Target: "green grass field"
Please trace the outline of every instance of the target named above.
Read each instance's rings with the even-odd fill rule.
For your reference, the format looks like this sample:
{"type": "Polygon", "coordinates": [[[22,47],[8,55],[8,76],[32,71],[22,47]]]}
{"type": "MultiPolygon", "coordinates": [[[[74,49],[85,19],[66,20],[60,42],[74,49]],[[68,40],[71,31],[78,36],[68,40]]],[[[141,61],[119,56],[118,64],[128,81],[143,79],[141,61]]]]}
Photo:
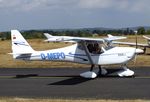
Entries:
{"type": "MultiPolygon", "coordinates": [[[[83,67],[87,67],[88,65],[79,64],[75,63],[63,62],[59,62],[43,61],[26,61],[14,60],[11,55],[7,54],[11,52],[11,42],[10,40],[6,40],[4,41],[0,41],[0,67],[3,68],[44,68],[61,67],[59,68],[64,67],[76,67],[74,68],[79,67],[77,68],[83,67]]],[[[47,43],[42,40],[44,39],[32,39],[28,40],[28,41],[35,50],[46,50],[51,49],[58,48],[70,45],[68,42],[68,44],[64,43],[47,43]]],[[[150,64],[149,58],[150,60],[150,55],[138,55],[136,61],[135,63],[135,61],[131,61],[129,64],[129,66],[149,66],[150,64]]],[[[135,36],[128,36],[128,39],[122,40],[124,41],[135,42],[135,36]]],[[[138,36],[138,43],[146,43],[146,40],[141,37],[143,36],[138,36]]],[[[146,52],[149,53],[149,51],[146,52]]],[[[120,46],[119,44],[118,46],[120,46]]]]}

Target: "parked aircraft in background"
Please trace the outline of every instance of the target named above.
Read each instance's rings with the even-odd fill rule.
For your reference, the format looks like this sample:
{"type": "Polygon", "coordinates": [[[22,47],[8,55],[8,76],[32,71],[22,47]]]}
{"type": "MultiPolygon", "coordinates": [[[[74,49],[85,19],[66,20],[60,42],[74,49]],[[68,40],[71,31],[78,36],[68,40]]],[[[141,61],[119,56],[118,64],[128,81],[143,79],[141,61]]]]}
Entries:
{"type": "MultiPolygon", "coordinates": [[[[138,49],[131,47],[109,47],[104,44],[105,42],[105,40],[113,40],[113,37],[105,39],[96,38],[74,37],[68,37],[70,38],[64,37],[63,41],[72,41],[77,42],[74,44],[66,47],[50,50],[40,51],[36,51],[32,49],[32,48],[29,44],[24,38],[19,31],[15,30],[11,30],[12,50],[12,54],[14,59],[22,60],[35,61],[63,61],[79,63],[92,65],[89,71],[82,73],[79,75],[85,78],[96,78],[98,74],[99,75],[106,75],[108,70],[101,68],[102,65],[119,64],[121,65],[123,69],[122,70],[117,72],[117,74],[121,77],[129,76],[133,76],[135,72],[127,68],[127,63],[133,59],[135,57],[136,53],[139,53],[144,52],[140,49],[138,49]],[[97,72],[96,73],[93,69],[97,64],[99,67],[99,71],[97,72]]],[[[117,39],[115,36],[114,39],[117,39]]]]}
{"type": "Polygon", "coordinates": [[[71,41],[67,39],[71,38],[67,36],[52,36],[51,34],[45,33],[44,34],[47,39],[43,41],[48,42],[63,42],[61,41],[66,42],[75,43],[75,41],[71,41]]]}
{"type": "Polygon", "coordinates": [[[146,52],[146,48],[150,48],[150,37],[146,36],[143,36],[143,38],[144,38],[147,40],[147,44],[137,43],[138,44],[129,42],[123,42],[113,41],[112,44],[119,44],[124,45],[137,46],[145,48],[143,49],[144,53],[146,52]]]}

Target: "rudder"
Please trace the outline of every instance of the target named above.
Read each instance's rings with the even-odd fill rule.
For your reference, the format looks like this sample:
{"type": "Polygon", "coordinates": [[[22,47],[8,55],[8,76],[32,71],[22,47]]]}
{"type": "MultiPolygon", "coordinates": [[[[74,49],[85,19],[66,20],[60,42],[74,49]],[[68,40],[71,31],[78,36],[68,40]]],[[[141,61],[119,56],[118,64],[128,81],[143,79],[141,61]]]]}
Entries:
{"type": "Polygon", "coordinates": [[[33,53],[34,51],[30,45],[29,44],[24,38],[18,30],[11,30],[11,34],[12,46],[12,52],[15,58],[15,55],[20,54],[33,53]]]}

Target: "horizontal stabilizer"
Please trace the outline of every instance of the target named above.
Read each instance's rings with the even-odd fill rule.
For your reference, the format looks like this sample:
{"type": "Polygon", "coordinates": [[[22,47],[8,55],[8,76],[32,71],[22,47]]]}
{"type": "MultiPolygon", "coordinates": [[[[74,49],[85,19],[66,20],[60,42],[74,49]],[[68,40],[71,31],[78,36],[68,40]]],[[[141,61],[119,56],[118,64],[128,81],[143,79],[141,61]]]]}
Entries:
{"type": "Polygon", "coordinates": [[[14,55],[22,55],[31,54],[33,53],[9,53],[7,54],[14,55]]]}

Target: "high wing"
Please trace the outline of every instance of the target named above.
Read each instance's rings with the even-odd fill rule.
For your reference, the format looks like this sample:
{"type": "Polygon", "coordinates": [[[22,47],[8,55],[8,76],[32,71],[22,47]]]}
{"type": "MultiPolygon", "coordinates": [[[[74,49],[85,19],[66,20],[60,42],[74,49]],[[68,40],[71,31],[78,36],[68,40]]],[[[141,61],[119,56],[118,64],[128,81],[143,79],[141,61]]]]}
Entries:
{"type": "Polygon", "coordinates": [[[82,37],[78,37],[64,36],[53,36],[47,33],[44,33],[44,34],[47,39],[47,40],[44,41],[54,42],[52,41],[61,42],[74,42],[87,41],[93,41],[104,42],[104,39],[96,38],[90,38],[82,37]]]}
{"type": "Polygon", "coordinates": [[[113,36],[109,34],[107,38],[100,38],[102,39],[98,38],[85,38],[79,37],[75,37],[71,40],[79,41],[81,40],[92,41],[96,41],[105,42],[109,42],[122,39],[126,39],[126,37],[120,36],[113,36]]]}
{"type": "Polygon", "coordinates": [[[143,44],[139,43],[135,44],[137,43],[126,42],[122,42],[114,41],[111,43],[115,44],[128,45],[133,46],[137,46],[135,45],[142,47],[150,47],[148,44],[143,44]]]}
{"type": "Polygon", "coordinates": [[[150,48],[150,37],[146,36],[143,36],[143,39],[144,37],[147,41],[147,44],[138,43],[136,44],[137,43],[127,42],[120,42],[116,41],[110,42],[113,44],[127,45],[134,46],[144,47],[143,51],[144,49],[144,54],[146,52],[146,48],[150,48]]]}
{"type": "Polygon", "coordinates": [[[126,37],[120,36],[113,36],[109,34],[107,38],[92,38],[82,37],[78,37],[64,36],[53,36],[47,33],[44,33],[45,37],[46,35],[47,40],[44,41],[54,42],[52,41],[61,42],[75,42],[86,41],[90,41],[105,42],[109,42],[122,39],[126,39],[126,37]]]}
{"type": "Polygon", "coordinates": [[[138,43],[136,44],[137,43],[127,42],[122,42],[114,41],[111,43],[115,44],[119,44],[126,45],[137,46],[135,45],[142,47],[150,47],[150,43],[149,45],[150,41],[150,37],[146,36],[143,35],[143,39],[144,37],[147,41],[147,44],[138,43]]]}
{"type": "Polygon", "coordinates": [[[105,42],[105,40],[100,38],[94,38],[80,37],[69,37],[65,38],[64,36],[64,41],[73,41],[77,42],[84,41],[94,41],[101,42],[105,42]]]}

